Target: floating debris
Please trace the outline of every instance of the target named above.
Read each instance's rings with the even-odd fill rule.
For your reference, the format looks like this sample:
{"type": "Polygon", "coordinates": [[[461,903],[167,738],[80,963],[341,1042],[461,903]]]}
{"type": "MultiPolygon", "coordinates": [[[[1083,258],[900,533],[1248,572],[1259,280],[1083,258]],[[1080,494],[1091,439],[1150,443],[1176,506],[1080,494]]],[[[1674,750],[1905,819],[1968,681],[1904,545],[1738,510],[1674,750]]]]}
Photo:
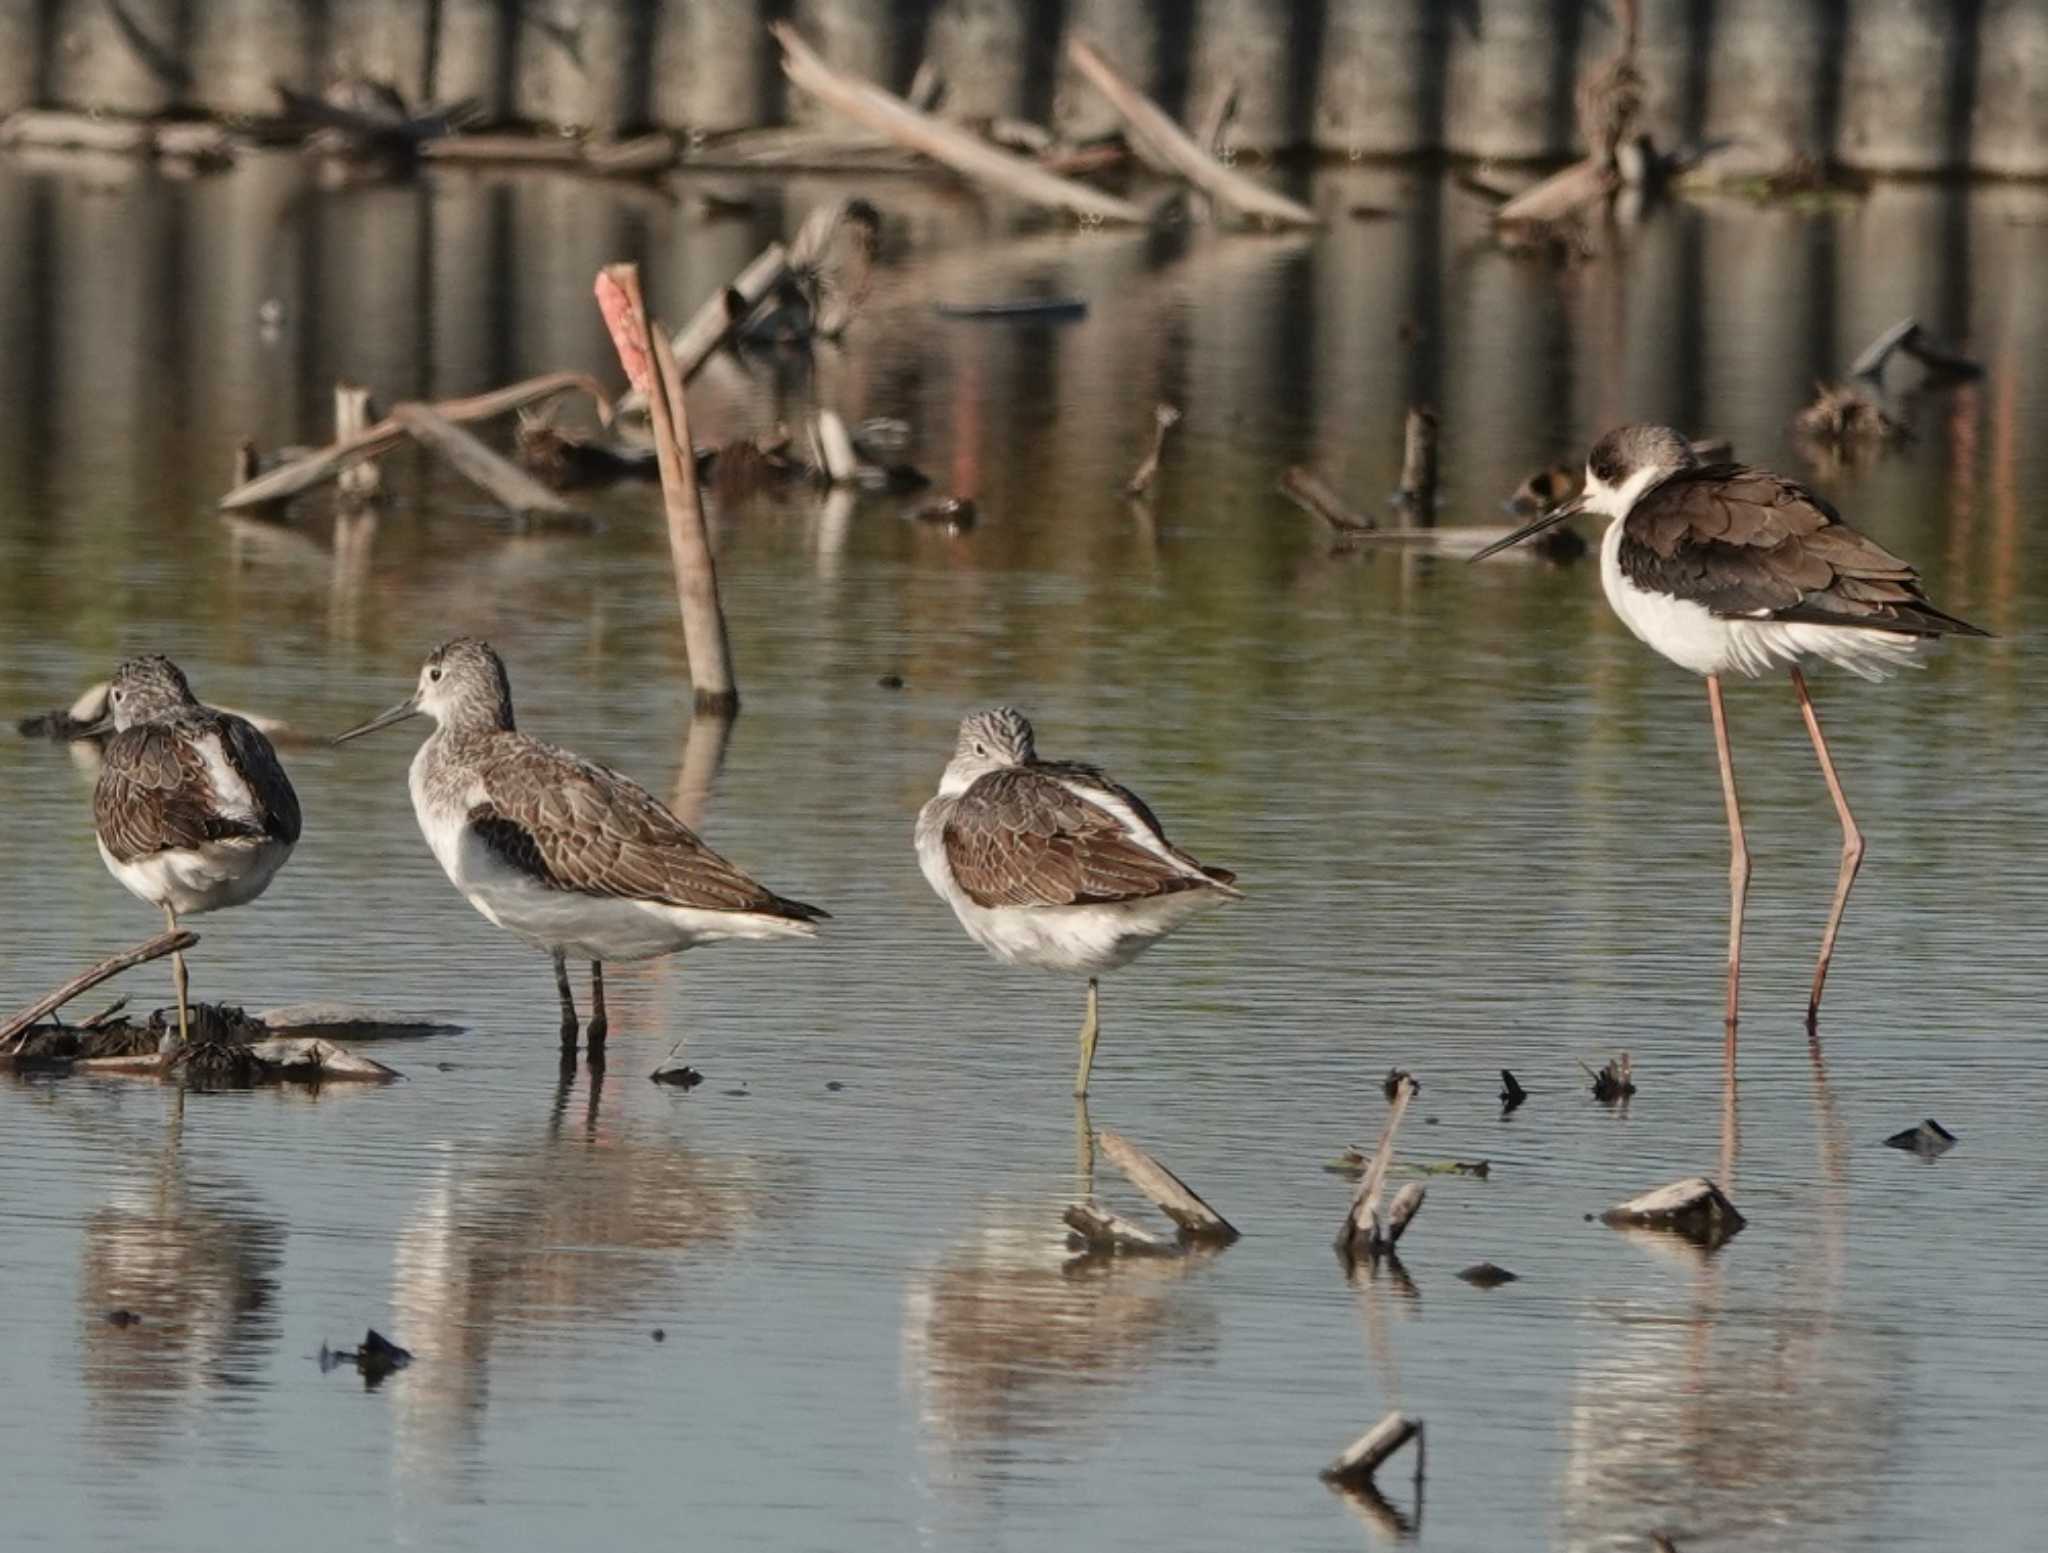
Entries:
{"type": "Polygon", "coordinates": [[[1613,1227],[1637,1227],[1673,1232],[1707,1249],[1716,1248],[1738,1233],[1747,1222],[1718,1186],[1706,1177],[1692,1177],[1649,1191],[1605,1211],[1601,1221],[1613,1227]]]}
{"type": "Polygon", "coordinates": [[[1306,466],[1296,465],[1287,469],[1279,480],[1278,489],[1297,505],[1319,519],[1340,536],[1374,531],[1377,526],[1372,519],[1351,509],[1323,479],[1306,466]]]}
{"type": "Polygon", "coordinates": [[[1795,434],[1820,448],[1842,453],[1900,446],[1911,440],[1910,428],[1892,417],[1872,395],[1851,383],[1817,385],[1817,398],[1794,417],[1795,434]]]}
{"type": "Polygon", "coordinates": [[[1089,310],[1087,299],[1070,297],[1005,299],[969,302],[938,302],[932,305],[939,316],[955,320],[1061,322],[1085,318],[1089,310]]]}
{"type": "Polygon", "coordinates": [[[1637,1091],[1632,1079],[1631,1055],[1624,1051],[1597,1072],[1581,1060],[1580,1065],[1592,1078],[1591,1093],[1596,1100],[1604,1104],[1612,1105],[1633,1095],[1637,1091]]]}
{"type": "Polygon", "coordinates": [[[703,1082],[703,1075],[697,1070],[683,1062],[680,1056],[681,1045],[679,1044],[649,1076],[653,1082],[675,1086],[687,1091],[694,1088],[703,1082]]]}
{"type": "Polygon", "coordinates": [[[906,682],[902,675],[894,673],[886,673],[878,677],[876,683],[879,688],[891,690],[900,690],[905,688],[906,682]]]}
{"type": "Polygon", "coordinates": [[[1920,1124],[1893,1134],[1884,1140],[1885,1146],[1914,1153],[1925,1158],[1938,1157],[1953,1148],[1958,1140],[1956,1136],[1932,1118],[1927,1118],[1920,1124]]]}
{"type": "Polygon", "coordinates": [[[1510,1071],[1504,1068],[1500,1072],[1502,1083],[1500,1098],[1503,1116],[1510,1114],[1527,1100],[1527,1092],[1510,1071]]]}
{"type": "Polygon", "coordinates": [[[662,1343],[666,1341],[666,1333],[664,1329],[658,1327],[652,1330],[651,1335],[652,1340],[656,1343],[662,1343]]]}
{"type": "Polygon", "coordinates": [[[1455,1275],[1460,1279],[1478,1288],[1492,1288],[1519,1280],[1518,1275],[1489,1261],[1483,1261],[1460,1271],[1455,1275]]]}
{"type": "Polygon", "coordinates": [[[1425,1473],[1425,1455],[1424,1426],[1422,1421],[1393,1411],[1347,1448],[1319,1474],[1325,1482],[1353,1488],[1370,1486],[1378,1469],[1393,1453],[1413,1439],[1416,1445],[1415,1478],[1419,1484],[1425,1473]]]}
{"type": "Polygon", "coordinates": [[[910,515],[914,521],[944,528],[951,534],[958,535],[972,530],[978,522],[978,508],[972,499],[948,496],[915,509],[910,515]]]}
{"type": "Polygon", "coordinates": [[[1176,1255],[1175,1247],[1141,1227],[1092,1204],[1072,1204],[1063,1212],[1063,1219],[1076,1233],[1069,1241],[1070,1249],[1084,1249],[1093,1253],[1132,1254],[1154,1256],[1176,1255]]]}
{"type": "Polygon", "coordinates": [[[119,1328],[125,1328],[141,1323],[143,1319],[140,1315],[130,1310],[123,1308],[106,1312],[103,1319],[109,1324],[119,1328]]]}
{"type": "Polygon", "coordinates": [[[392,1373],[410,1366],[414,1356],[410,1351],[388,1340],[374,1329],[368,1329],[361,1345],[353,1350],[330,1349],[323,1343],[317,1359],[323,1374],[345,1365],[352,1365],[363,1377],[366,1389],[374,1389],[392,1373]]]}

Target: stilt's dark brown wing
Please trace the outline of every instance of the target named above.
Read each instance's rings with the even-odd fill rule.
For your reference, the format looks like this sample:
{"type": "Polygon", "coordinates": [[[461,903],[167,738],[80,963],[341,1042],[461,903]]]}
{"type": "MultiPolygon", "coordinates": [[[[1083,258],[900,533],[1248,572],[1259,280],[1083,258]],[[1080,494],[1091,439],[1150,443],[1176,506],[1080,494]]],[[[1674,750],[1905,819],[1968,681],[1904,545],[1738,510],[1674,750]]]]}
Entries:
{"type": "Polygon", "coordinates": [[[1879,629],[1917,635],[1985,635],[1979,629],[1934,607],[1922,591],[1914,567],[1845,523],[1828,501],[1794,481],[1743,465],[1713,465],[1681,472],[1645,494],[1626,517],[1617,560],[1624,575],[1639,587],[1700,604],[1717,615],[1879,629]]]}
{"type": "Polygon", "coordinates": [[[179,734],[174,725],[140,723],[115,735],[105,746],[94,795],[95,826],[100,839],[116,862],[132,862],[167,850],[190,849],[211,841],[265,836],[262,826],[221,812],[203,754],[179,734]]]}
{"type": "Polygon", "coordinates": [[[468,811],[471,828],[500,860],[552,888],[706,910],[758,913],[803,921],[827,918],[821,909],[775,895],[715,853],[647,791],[618,773],[515,733],[497,735],[480,771],[485,797],[468,811]]]}
{"type": "Polygon", "coordinates": [[[979,778],[958,800],[942,834],[948,863],[963,892],[983,907],[1075,905],[1133,901],[1200,888],[1229,889],[1235,876],[1223,869],[1209,869],[1167,841],[1155,817],[1141,800],[1088,766],[1043,764],[1005,768],[979,778]],[[1124,807],[1157,845],[1137,836],[1115,808],[1124,807]]]}

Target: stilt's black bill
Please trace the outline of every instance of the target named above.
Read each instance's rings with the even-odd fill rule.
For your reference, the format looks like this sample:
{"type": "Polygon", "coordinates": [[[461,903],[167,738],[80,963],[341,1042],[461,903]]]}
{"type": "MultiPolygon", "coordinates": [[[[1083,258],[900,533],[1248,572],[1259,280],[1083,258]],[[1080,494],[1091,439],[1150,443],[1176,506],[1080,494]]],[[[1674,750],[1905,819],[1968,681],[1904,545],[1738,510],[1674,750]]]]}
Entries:
{"type": "Polygon", "coordinates": [[[406,701],[369,720],[334,737],[331,743],[338,745],[407,719],[419,713],[416,697],[409,697],[406,701]]]}
{"type": "Polygon", "coordinates": [[[1476,562],[1492,556],[1565,521],[1583,511],[1586,505],[1582,495],[1572,499],[1551,510],[1503,538],[1483,548],[1470,557],[1470,561],[1476,562]]]}

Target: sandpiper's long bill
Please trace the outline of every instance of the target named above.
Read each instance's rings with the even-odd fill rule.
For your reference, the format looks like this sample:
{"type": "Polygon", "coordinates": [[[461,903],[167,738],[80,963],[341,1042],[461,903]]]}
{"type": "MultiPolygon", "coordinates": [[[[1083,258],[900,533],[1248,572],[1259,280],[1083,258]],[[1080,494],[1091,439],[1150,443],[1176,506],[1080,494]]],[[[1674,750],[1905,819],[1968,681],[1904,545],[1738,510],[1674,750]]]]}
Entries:
{"type": "Polygon", "coordinates": [[[1731,841],[1731,904],[1725,1020],[1732,1039],[1737,1019],[1744,900],[1750,871],[1727,733],[1720,678],[1730,673],[1752,678],[1786,667],[1843,831],[1841,867],[1811,986],[1807,1017],[1814,1028],[1840,924],[1866,845],[1843,792],[1802,672],[1802,661],[1815,657],[1868,679],[1883,679],[1916,661],[1939,637],[1988,634],[1930,603],[1912,566],[1845,522],[1829,502],[1796,481],[1751,466],[1701,462],[1684,436],[1667,427],[1633,424],[1608,433],[1591,450],[1582,493],[1475,555],[1476,561],[1586,511],[1611,518],[1601,549],[1601,579],[1606,598],[1631,633],[1676,664],[1705,677],[1731,841]]]}
{"type": "Polygon", "coordinates": [[[602,963],[646,959],[728,939],[810,938],[827,912],[766,889],[713,851],[645,789],[616,772],[517,731],[504,663],[487,643],[463,637],[441,645],[427,658],[411,697],[335,739],[338,744],[422,714],[437,723],[411,763],[409,782],[415,813],[426,840],[448,878],[484,917],[553,957],[564,1047],[573,1051],[579,1025],[565,964],[571,956],[591,961],[593,1013],[586,1032],[594,1050],[608,1035],[602,963]]]}
{"type": "Polygon", "coordinates": [[[1029,720],[1012,708],[999,708],[966,717],[936,796],[922,808],[914,833],[921,870],[973,939],[1006,963],[1088,975],[1075,1095],[1085,1097],[1099,1030],[1098,977],[1131,961],[1203,909],[1241,897],[1230,871],[1205,866],[1172,843],[1144,801],[1090,765],[1039,760],[1029,720]]]}
{"type": "MultiPolygon", "coordinates": [[[[97,847],[108,870],[133,894],[163,910],[168,930],[177,932],[178,918],[244,904],[260,896],[290,855],[302,831],[297,796],[269,740],[246,719],[199,703],[179,667],[161,655],[122,661],[109,684],[107,716],[86,733],[109,733],[95,787],[94,808],[97,847]]],[[[189,981],[182,952],[172,956],[181,1043],[189,1036],[189,981]]]]}

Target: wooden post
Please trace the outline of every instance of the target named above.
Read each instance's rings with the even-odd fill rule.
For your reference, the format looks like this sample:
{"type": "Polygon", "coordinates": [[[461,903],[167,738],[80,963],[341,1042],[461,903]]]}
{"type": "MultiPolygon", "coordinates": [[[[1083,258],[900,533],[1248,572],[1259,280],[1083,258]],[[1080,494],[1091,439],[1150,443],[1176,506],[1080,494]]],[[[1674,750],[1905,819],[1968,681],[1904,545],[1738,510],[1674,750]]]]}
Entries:
{"type": "MultiPolygon", "coordinates": [[[[346,444],[362,436],[370,426],[370,394],[367,387],[338,381],[335,387],[335,444],[346,444]]],[[[343,469],[338,477],[338,486],[345,499],[361,501],[373,498],[381,491],[381,473],[374,459],[366,459],[343,469]]]]}
{"type": "Polygon", "coordinates": [[[1096,1143],[1112,1164],[1191,1238],[1228,1244],[1240,1237],[1238,1231],[1166,1167],[1118,1133],[1104,1129],[1095,1135],[1096,1143]]]}
{"type": "Polygon", "coordinates": [[[652,326],[646,314],[636,264],[613,264],[600,271],[596,284],[597,299],[628,380],[645,395],[656,443],[673,566],[697,713],[732,715],[740,705],[696,470],[680,371],[668,337],[652,326]]]}
{"type": "MultiPolygon", "coordinates": [[[[1401,1074],[1380,1141],[1357,1190],[1337,1240],[1338,1249],[1348,1255],[1363,1253],[1373,1256],[1390,1249],[1399,1232],[1389,1222],[1384,1228],[1377,1209],[1386,1171],[1391,1163],[1395,1139],[1407,1108],[1420,1086],[1411,1075],[1401,1074]]],[[[1403,1215],[1401,1229],[1420,1204],[1419,1194],[1403,1215]]]]}
{"type": "Polygon", "coordinates": [[[1394,1411],[1354,1442],[1320,1474],[1325,1481],[1348,1486],[1370,1485],[1378,1469],[1388,1457],[1412,1439],[1416,1444],[1415,1481],[1419,1484],[1425,1476],[1425,1447],[1423,1422],[1394,1411]]]}
{"type": "Polygon", "coordinates": [[[1401,502],[1417,514],[1420,522],[1428,525],[1435,507],[1438,478],[1437,438],[1438,420],[1434,410],[1418,406],[1409,408],[1405,422],[1403,474],[1399,496],[1401,502]]]}

